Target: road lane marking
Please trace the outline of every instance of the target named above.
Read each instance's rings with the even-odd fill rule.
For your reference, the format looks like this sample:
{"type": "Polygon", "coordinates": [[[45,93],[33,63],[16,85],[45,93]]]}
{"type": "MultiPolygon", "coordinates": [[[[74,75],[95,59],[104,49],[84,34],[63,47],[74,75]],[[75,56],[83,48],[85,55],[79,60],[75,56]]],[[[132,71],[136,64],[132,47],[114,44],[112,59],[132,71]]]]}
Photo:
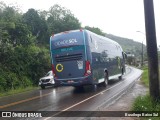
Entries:
{"type": "MultiPolygon", "coordinates": [[[[53,93],[53,92],[53,91],[46,94],[42,95],[29,98],[28,99],[22,100],[15,102],[4,105],[0,106],[0,110],[1,109],[15,105],[26,102],[36,99],[46,96],[53,93]]],[[[64,89],[63,88],[63,90],[64,90],[64,89]]],[[[62,90],[61,89],[61,91],[62,91],[62,90]]]]}
{"type": "Polygon", "coordinates": [[[72,108],[79,105],[80,104],[85,102],[99,95],[100,95],[105,92],[117,86],[121,83],[125,81],[122,81],[117,84],[111,87],[96,94],[86,99],[82,100],[82,101],[75,104],[67,108],[62,110],[62,111],[57,113],[53,115],[52,116],[52,117],[48,117],[43,120],[47,120],[57,115],[72,108]]]}
{"type": "Polygon", "coordinates": [[[19,104],[25,102],[29,101],[42,97],[46,96],[52,93],[52,92],[39,96],[37,96],[23,100],[15,102],[8,104],[0,106],[0,109],[8,107],[19,104]]]}
{"type": "MultiPolygon", "coordinates": [[[[50,93],[38,96],[37,96],[23,100],[22,100],[8,104],[0,106],[0,110],[1,109],[15,105],[29,101],[39,98],[46,96],[52,93],[51,91],[50,93]]],[[[100,93],[103,94],[103,91],[100,93]]],[[[104,91],[108,90],[110,89],[107,89],[104,91]]],[[[114,87],[114,86],[113,85],[113,87],[114,87]]],[[[94,95],[94,97],[95,97],[95,96],[94,95]]],[[[91,98],[90,97],[90,99],[91,99],[91,98]]],[[[88,98],[88,100],[89,100],[89,99],[88,98]]],[[[86,99],[86,101],[87,101],[87,100],[86,99]]],[[[85,101],[84,100],[84,102],[85,102],[85,101]]]]}
{"type": "MultiPolygon", "coordinates": [[[[85,102],[99,95],[101,95],[105,92],[117,86],[123,82],[125,81],[126,80],[122,81],[111,87],[96,94],[88,98],[83,100],[83,101],[77,103],[65,109],[64,109],[61,111],[55,114],[50,117],[45,118],[44,120],[46,120],[50,119],[55,116],[60,114],[61,113],[70,109],[74,107],[79,105],[80,104],[85,102]]],[[[113,98],[121,92],[123,92],[121,91],[125,89],[123,89],[121,90],[113,96],[108,99],[107,101],[111,100],[113,98]]],[[[141,78],[139,77],[135,79],[132,81],[138,80],[141,78]]],[[[131,68],[130,70],[130,74],[132,70],[133,71],[131,68]]],[[[141,77],[141,74],[140,75],[141,77]]]]}

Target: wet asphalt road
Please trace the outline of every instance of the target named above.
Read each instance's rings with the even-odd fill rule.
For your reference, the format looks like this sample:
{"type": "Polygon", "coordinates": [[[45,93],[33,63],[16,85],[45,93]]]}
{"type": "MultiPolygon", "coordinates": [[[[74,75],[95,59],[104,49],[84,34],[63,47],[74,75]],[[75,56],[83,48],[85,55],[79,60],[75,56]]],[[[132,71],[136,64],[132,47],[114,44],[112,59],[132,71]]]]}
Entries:
{"type": "Polygon", "coordinates": [[[142,71],[131,67],[127,67],[127,71],[122,80],[114,79],[116,80],[111,81],[109,85],[107,87],[99,86],[87,86],[83,88],[85,89],[76,89],[73,87],[60,87],[56,88],[52,87],[49,87],[44,90],[39,89],[34,91],[31,91],[11,96],[0,98],[0,111],[91,111],[96,110],[100,107],[104,107],[103,106],[106,102],[107,104],[113,101],[114,97],[119,93],[125,91],[127,87],[136,81],[141,75],[142,71]]]}

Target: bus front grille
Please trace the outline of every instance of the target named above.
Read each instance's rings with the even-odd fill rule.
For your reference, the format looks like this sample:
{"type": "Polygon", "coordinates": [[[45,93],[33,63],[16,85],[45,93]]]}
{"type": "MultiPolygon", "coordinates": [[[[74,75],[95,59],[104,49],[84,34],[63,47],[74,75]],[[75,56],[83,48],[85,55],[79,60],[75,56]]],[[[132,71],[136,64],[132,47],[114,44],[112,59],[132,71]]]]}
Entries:
{"type": "Polygon", "coordinates": [[[60,62],[71,61],[78,60],[82,59],[82,54],[80,53],[81,54],[76,54],[66,55],[55,57],[56,62],[60,62]]]}

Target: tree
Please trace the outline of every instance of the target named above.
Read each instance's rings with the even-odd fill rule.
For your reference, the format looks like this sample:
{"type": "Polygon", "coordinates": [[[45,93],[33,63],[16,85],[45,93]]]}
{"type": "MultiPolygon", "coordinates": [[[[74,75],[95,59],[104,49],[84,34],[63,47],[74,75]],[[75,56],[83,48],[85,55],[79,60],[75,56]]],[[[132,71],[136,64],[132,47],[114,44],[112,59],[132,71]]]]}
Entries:
{"type": "MultiPolygon", "coordinates": [[[[44,47],[40,47],[36,44],[36,40],[39,39],[35,34],[35,37],[32,33],[36,32],[31,30],[33,30],[30,25],[24,22],[24,19],[22,19],[23,15],[19,13],[15,7],[9,7],[0,3],[1,8],[0,9],[0,90],[3,91],[7,91],[11,89],[16,89],[20,87],[25,87],[33,85],[37,85],[39,78],[45,73],[50,70],[50,66],[49,49],[44,47]]],[[[38,28],[36,27],[42,24],[46,20],[40,18],[41,22],[41,23],[33,27],[38,28]]],[[[46,30],[42,32],[46,33],[46,30]]]]}
{"type": "Polygon", "coordinates": [[[85,26],[84,28],[93,32],[99,35],[105,36],[105,33],[101,32],[103,31],[99,29],[100,28],[94,27],[85,26]]]}
{"type": "Polygon", "coordinates": [[[48,13],[49,17],[48,16],[47,22],[49,29],[49,33],[51,34],[54,33],[52,32],[57,33],[70,30],[76,29],[80,29],[81,27],[81,25],[78,19],[74,17],[74,16],[71,12],[71,11],[67,9],[56,4],[57,5],[52,6],[49,11],[48,13]]]}
{"type": "Polygon", "coordinates": [[[42,44],[48,42],[49,38],[50,37],[46,37],[48,36],[47,31],[48,30],[47,25],[45,19],[41,18],[38,13],[35,9],[30,9],[23,15],[23,19],[24,23],[26,23],[33,35],[36,36],[37,40],[37,42],[42,44]]]}

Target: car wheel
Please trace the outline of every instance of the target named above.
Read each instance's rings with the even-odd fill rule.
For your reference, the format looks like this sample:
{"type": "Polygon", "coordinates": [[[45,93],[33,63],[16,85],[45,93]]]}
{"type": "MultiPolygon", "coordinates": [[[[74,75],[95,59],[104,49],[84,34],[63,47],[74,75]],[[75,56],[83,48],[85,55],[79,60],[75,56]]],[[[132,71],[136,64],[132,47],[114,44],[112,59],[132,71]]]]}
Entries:
{"type": "Polygon", "coordinates": [[[45,89],[45,86],[43,85],[40,86],[42,87],[40,88],[45,89]]]}

